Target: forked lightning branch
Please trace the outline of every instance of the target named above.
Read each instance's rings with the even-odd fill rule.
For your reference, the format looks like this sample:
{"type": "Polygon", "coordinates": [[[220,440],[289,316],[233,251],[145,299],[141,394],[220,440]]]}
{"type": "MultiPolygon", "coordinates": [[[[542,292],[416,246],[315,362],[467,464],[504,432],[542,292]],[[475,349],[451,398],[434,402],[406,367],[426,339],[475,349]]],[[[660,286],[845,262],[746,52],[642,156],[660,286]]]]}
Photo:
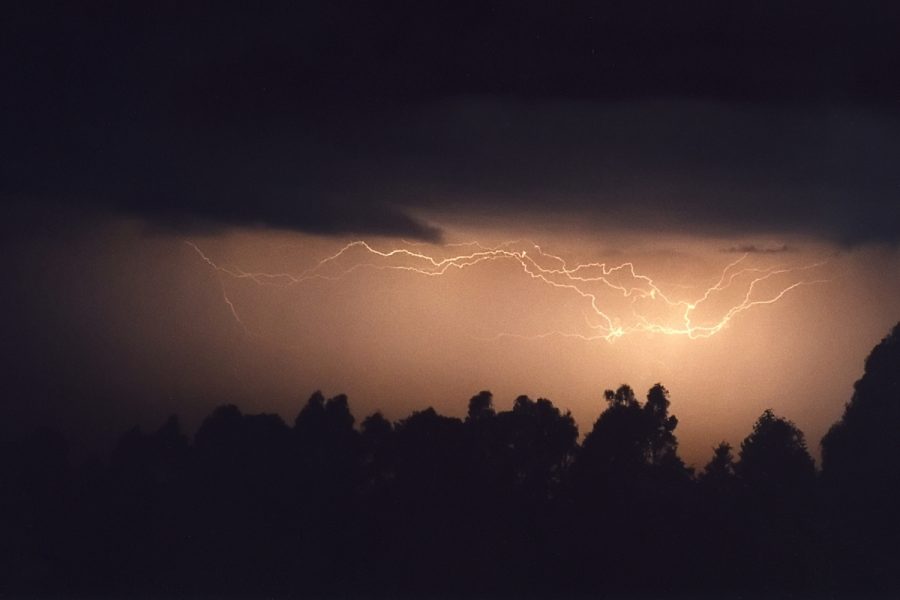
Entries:
{"type": "Polygon", "coordinates": [[[748,253],[724,266],[715,283],[690,299],[673,297],[663,292],[653,278],[638,271],[631,261],[612,266],[601,261],[571,265],[562,257],[545,252],[535,243],[516,241],[489,247],[476,242],[443,246],[441,250],[453,252],[463,248],[472,251],[440,257],[420,251],[421,246],[378,249],[364,241],[353,241],[300,273],[247,271],[236,266],[218,264],[193,242],[186,242],[208,266],[219,273],[223,299],[233,317],[248,334],[252,333],[228,292],[227,279],[248,280],[259,286],[291,287],[317,280],[338,280],[347,278],[362,270],[406,272],[415,277],[440,277],[452,271],[475,269],[487,262],[501,263],[542,284],[581,297],[591,318],[586,324],[587,332],[551,330],[535,335],[525,335],[515,332],[496,332],[495,337],[517,337],[532,339],[559,336],[579,338],[586,341],[603,340],[610,342],[627,335],[641,332],[694,339],[712,337],[747,310],[778,302],[798,287],[828,282],[816,275],[823,262],[797,266],[754,267],[748,265],[748,253]],[[631,309],[625,314],[616,314],[604,299],[608,293],[627,301],[631,309]],[[662,307],[675,317],[659,318],[648,306],[662,307]],[[712,308],[713,318],[706,314],[699,320],[695,314],[702,308],[712,308]],[[733,301],[723,305],[721,301],[728,292],[733,301]]]}

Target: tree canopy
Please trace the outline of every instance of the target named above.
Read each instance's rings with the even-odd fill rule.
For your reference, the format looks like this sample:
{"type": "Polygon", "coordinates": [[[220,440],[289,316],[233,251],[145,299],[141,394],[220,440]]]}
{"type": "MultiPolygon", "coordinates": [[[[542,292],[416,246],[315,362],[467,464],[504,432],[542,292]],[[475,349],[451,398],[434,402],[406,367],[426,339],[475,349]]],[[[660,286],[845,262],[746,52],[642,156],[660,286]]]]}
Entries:
{"type": "Polygon", "coordinates": [[[214,409],[191,437],[173,416],[155,431],[127,430],[108,458],[73,466],[63,436],[45,429],[0,446],[0,595],[134,595],[315,597],[480,595],[491,596],[763,594],[848,595],[860,590],[893,597],[900,589],[897,570],[900,517],[895,505],[900,492],[900,324],[871,353],[844,414],[823,439],[823,470],[818,474],[801,429],[769,409],[760,415],[735,453],[729,442],[719,443],[698,475],[679,458],[673,402],[663,384],[653,384],[642,401],[628,384],[598,395],[598,417],[581,442],[573,416],[547,399],[520,395],[503,409],[487,389],[472,396],[463,417],[442,415],[429,406],[393,422],[378,411],[356,422],[346,395],[311,394],[291,424],[274,414],[245,414],[233,404],[214,409]]]}

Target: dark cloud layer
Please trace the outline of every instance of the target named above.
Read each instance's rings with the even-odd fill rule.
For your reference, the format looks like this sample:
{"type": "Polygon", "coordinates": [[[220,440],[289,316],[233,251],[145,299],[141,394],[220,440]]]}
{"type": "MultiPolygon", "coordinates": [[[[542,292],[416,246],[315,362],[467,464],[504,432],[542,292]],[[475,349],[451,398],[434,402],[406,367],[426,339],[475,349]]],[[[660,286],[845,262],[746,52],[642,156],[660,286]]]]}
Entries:
{"type": "Polygon", "coordinates": [[[893,115],[854,108],[775,107],[715,102],[664,100],[611,103],[558,101],[520,102],[459,98],[398,119],[393,135],[406,137],[380,152],[380,157],[397,156],[395,165],[382,169],[419,193],[402,198],[416,205],[513,215],[536,214],[542,217],[573,215],[594,228],[674,229],[693,234],[726,234],[759,233],[807,234],[849,245],[872,241],[896,242],[900,233],[900,205],[894,200],[900,188],[900,175],[893,166],[900,155],[900,121],[893,115]]]}
{"type": "Polygon", "coordinates": [[[795,251],[793,247],[784,244],[776,246],[760,246],[753,244],[745,244],[747,245],[734,246],[721,250],[726,253],[749,254],[774,254],[787,253],[795,251]]]}
{"type": "Polygon", "coordinates": [[[900,52],[898,10],[889,3],[843,6],[818,2],[765,2],[737,8],[729,3],[454,3],[452,9],[426,3],[345,4],[312,2],[237,8],[102,2],[59,6],[30,3],[9,10],[0,41],[4,81],[0,184],[3,200],[26,204],[40,199],[79,211],[135,215],[164,230],[261,225],[324,234],[384,234],[439,241],[441,219],[426,220],[421,215],[573,215],[594,226],[674,228],[690,233],[801,232],[848,244],[898,240],[900,131],[896,109],[900,52]]]}

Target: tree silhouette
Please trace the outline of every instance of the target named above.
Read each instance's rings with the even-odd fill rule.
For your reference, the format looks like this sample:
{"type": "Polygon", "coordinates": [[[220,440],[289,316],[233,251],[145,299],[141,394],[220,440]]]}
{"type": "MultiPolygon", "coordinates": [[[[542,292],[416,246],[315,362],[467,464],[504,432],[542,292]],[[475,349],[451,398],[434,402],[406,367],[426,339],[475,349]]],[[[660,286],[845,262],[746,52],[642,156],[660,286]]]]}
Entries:
{"type": "Polygon", "coordinates": [[[723,492],[733,486],[735,477],[735,462],[731,445],[723,441],[713,449],[713,456],[704,468],[699,481],[706,486],[717,492],[723,492]]]}
{"type": "Polygon", "coordinates": [[[617,566],[605,574],[605,586],[625,592],[636,581],[654,589],[661,589],[687,576],[686,555],[676,553],[676,540],[684,541],[689,534],[687,526],[693,507],[690,473],[677,454],[676,419],[668,414],[669,403],[667,390],[657,383],[648,391],[646,403],[642,405],[628,385],[603,393],[608,405],[584,440],[571,470],[567,501],[567,538],[579,540],[566,560],[577,571],[589,569],[592,562],[617,566]],[[617,557],[638,555],[647,544],[666,555],[667,562],[648,572],[640,562],[622,561],[617,557]],[[575,533],[580,529],[586,533],[582,538],[575,533]]]}
{"type": "Polygon", "coordinates": [[[677,455],[677,439],[673,433],[678,423],[677,417],[668,414],[669,405],[668,392],[661,384],[656,384],[648,391],[646,403],[642,406],[629,386],[623,384],[615,392],[608,390],[603,394],[609,406],[600,416],[583,442],[579,459],[584,469],[604,473],[630,473],[635,475],[652,470],[665,470],[677,476],[686,474],[685,466],[677,455]]]}
{"type": "Polygon", "coordinates": [[[778,417],[768,408],[757,420],[750,435],[742,442],[736,472],[743,493],[741,515],[744,525],[745,576],[753,582],[752,586],[768,591],[779,589],[800,589],[816,582],[820,561],[815,519],[816,515],[815,492],[816,476],[814,462],[807,450],[803,434],[790,420],[778,417]]]}
{"type": "Polygon", "coordinates": [[[815,479],[815,469],[813,460],[807,450],[803,433],[790,421],[776,416],[771,410],[767,408],[753,426],[753,432],[741,443],[740,458],[736,471],[743,482],[761,494],[769,495],[778,502],[810,492],[815,479]]]}
{"type": "Polygon", "coordinates": [[[698,478],[700,497],[699,507],[702,511],[699,517],[697,543],[701,553],[708,585],[723,592],[734,592],[735,582],[741,582],[741,589],[752,587],[748,582],[750,575],[745,567],[748,562],[752,562],[752,553],[747,552],[747,537],[746,525],[743,521],[742,499],[737,481],[735,458],[730,444],[722,441],[713,450],[713,455],[698,478]]]}
{"type": "Polygon", "coordinates": [[[568,412],[564,414],[548,400],[541,398],[535,401],[526,396],[519,396],[515,401],[512,410],[499,413],[496,417],[495,435],[497,440],[496,450],[506,472],[502,476],[508,477],[510,482],[544,498],[553,492],[553,487],[559,483],[562,474],[574,453],[578,432],[574,420],[568,412]]]}
{"type": "Polygon", "coordinates": [[[896,500],[900,494],[900,353],[900,323],[872,351],[866,360],[864,375],[854,384],[854,392],[840,420],[832,426],[822,440],[823,480],[835,544],[835,560],[846,566],[843,584],[852,587],[855,581],[862,580],[874,590],[886,591],[900,588],[900,576],[896,568],[900,555],[896,542],[900,534],[900,517],[897,513],[896,500]]]}
{"type": "Polygon", "coordinates": [[[477,421],[491,418],[496,414],[493,407],[493,397],[490,391],[481,391],[470,399],[468,407],[467,417],[467,421],[477,421]]]}
{"type": "Polygon", "coordinates": [[[370,489],[385,484],[388,478],[392,476],[393,444],[394,426],[379,411],[365,418],[361,424],[361,467],[364,473],[365,483],[370,489]]]}
{"type": "Polygon", "coordinates": [[[679,422],[674,415],[668,415],[668,409],[670,405],[668,389],[657,383],[649,390],[644,408],[648,422],[649,436],[647,452],[647,462],[653,466],[668,468],[676,471],[683,470],[684,466],[677,454],[677,440],[673,432],[679,422]]]}
{"type": "Polygon", "coordinates": [[[379,412],[366,417],[357,427],[346,396],[314,393],[300,409],[291,428],[276,414],[244,414],[234,405],[217,407],[190,438],[174,416],[149,434],[136,427],[124,433],[107,459],[72,467],[64,438],[46,428],[0,445],[0,596],[146,596],[387,597],[730,596],[853,597],[860,591],[892,598],[898,594],[900,455],[900,323],[870,354],[843,416],[822,440],[823,470],[819,480],[802,432],[790,421],[765,410],[741,444],[736,459],[729,443],[721,442],[699,476],[681,461],[668,391],[660,383],[651,387],[642,403],[627,384],[602,394],[607,404],[580,445],[575,420],[548,400],[518,396],[508,410],[498,410],[488,390],[470,398],[465,419],[442,415],[430,407],[393,422],[379,412]]]}
{"type": "MultiPolygon", "coordinates": [[[[201,588],[221,593],[258,589],[267,591],[281,588],[283,584],[270,576],[287,564],[280,550],[287,545],[291,524],[278,522],[274,515],[284,514],[295,498],[285,465],[291,453],[291,431],[278,415],[243,415],[236,406],[218,407],[201,425],[195,436],[193,474],[186,491],[192,500],[186,551],[191,553],[193,566],[200,573],[196,577],[202,584],[201,588]]],[[[179,576],[178,581],[194,579],[189,575],[179,576]]]]}

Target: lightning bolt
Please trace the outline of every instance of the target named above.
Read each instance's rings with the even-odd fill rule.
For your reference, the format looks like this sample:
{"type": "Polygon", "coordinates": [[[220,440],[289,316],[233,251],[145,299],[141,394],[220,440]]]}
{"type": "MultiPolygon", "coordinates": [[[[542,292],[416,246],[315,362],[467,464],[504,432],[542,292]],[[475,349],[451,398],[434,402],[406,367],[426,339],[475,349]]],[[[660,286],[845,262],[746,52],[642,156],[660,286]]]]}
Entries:
{"type": "Polygon", "coordinates": [[[225,278],[251,281],[260,286],[290,287],[312,280],[340,280],[362,269],[404,271],[418,276],[439,277],[451,271],[472,268],[482,263],[500,261],[509,263],[529,277],[548,286],[568,292],[586,300],[591,310],[586,317],[590,334],[559,331],[550,331],[532,336],[501,332],[492,338],[507,337],[539,339],[551,336],[578,338],[586,341],[603,340],[610,342],[626,335],[641,332],[698,339],[711,337],[723,329],[737,316],[754,307],[773,304],[797,287],[825,283],[827,279],[796,277],[816,270],[826,263],[820,262],[798,267],[777,266],[764,268],[744,266],[749,255],[745,254],[724,267],[717,281],[694,300],[674,299],[662,291],[652,278],[638,272],[631,261],[612,266],[604,262],[592,262],[570,266],[562,257],[545,252],[536,243],[517,240],[490,247],[474,242],[443,246],[443,250],[466,249],[471,252],[439,258],[419,250],[425,244],[403,243],[410,246],[381,251],[364,241],[352,241],[299,274],[257,272],[218,265],[193,242],[186,242],[206,264],[220,275],[223,298],[233,317],[246,333],[251,334],[227,293],[225,278]],[[696,323],[695,314],[700,307],[745,279],[743,294],[737,302],[721,312],[717,320],[710,323],[696,323]],[[602,306],[600,291],[614,294],[631,302],[633,322],[623,325],[602,306]],[[675,312],[674,324],[652,319],[639,311],[638,304],[646,302],[661,305],[675,312]],[[782,275],[794,277],[791,282],[766,295],[759,292],[760,285],[782,275]]]}

